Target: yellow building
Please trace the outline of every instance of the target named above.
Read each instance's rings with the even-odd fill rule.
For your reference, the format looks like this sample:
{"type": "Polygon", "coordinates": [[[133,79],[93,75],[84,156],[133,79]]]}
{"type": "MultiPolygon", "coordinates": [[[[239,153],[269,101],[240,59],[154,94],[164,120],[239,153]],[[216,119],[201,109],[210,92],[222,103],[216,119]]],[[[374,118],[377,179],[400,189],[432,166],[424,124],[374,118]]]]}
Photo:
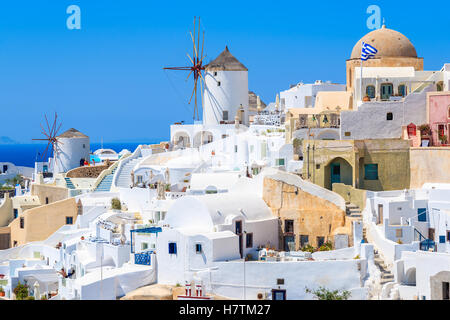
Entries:
{"type": "Polygon", "coordinates": [[[331,190],[333,183],[342,183],[356,188],[375,191],[394,190],[409,188],[410,182],[410,164],[409,141],[400,139],[375,139],[373,140],[311,140],[303,141],[303,166],[302,177],[314,183],[331,190]]]}
{"type": "Polygon", "coordinates": [[[11,246],[17,246],[25,244],[32,241],[43,241],[65,224],[74,224],[77,218],[78,208],[75,198],[64,199],[53,203],[26,210],[19,217],[15,219],[9,224],[10,232],[11,246]]]}

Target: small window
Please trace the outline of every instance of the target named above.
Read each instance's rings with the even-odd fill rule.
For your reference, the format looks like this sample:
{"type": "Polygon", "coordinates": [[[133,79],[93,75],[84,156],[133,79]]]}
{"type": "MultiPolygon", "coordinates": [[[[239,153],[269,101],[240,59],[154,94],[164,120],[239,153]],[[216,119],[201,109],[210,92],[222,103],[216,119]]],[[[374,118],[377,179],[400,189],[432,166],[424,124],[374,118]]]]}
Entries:
{"type": "Polygon", "coordinates": [[[284,285],[285,281],[284,282],[284,278],[278,278],[277,281],[277,285],[284,285]]]}
{"type": "Polygon", "coordinates": [[[252,248],[253,246],[253,233],[247,233],[246,236],[246,248],[252,248]]]}
{"type": "Polygon", "coordinates": [[[71,225],[73,224],[73,217],[69,216],[67,216],[66,219],[66,224],[71,225]]]}
{"type": "Polygon", "coordinates": [[[316,169],[320,169],[320,164],[316,164],[316,169]]]}
{"type": "Polygon", "coordinates": [[[293,233],[294,231],[294,220],[285,220],[285,233],[293,233]]]}
{"type": "Polygon", "coordinates": [[[214,74],[214,76],[217,76],[217,71],[215,71],[214,74]]]}
{"type": "Polygon", "coordinates": [[[18,216],[18,209],[14,208],[13,210],[14,214],[14,218],[15,220],[18,216]]]}
{"type": "Polygon", "coordinates": [[[393,120],[393,113],[392,112],[388,112],[386,118],[388,121],[391,120],[393,120]]]}
{"type": "Polygon", "coordinates": [[[372,85],[370,85],[366,87],[366,93],[368,97],[372,99],[375,98],[375,87],[372,85]]]}
{"type": "Polygon", "coordinates": [[[141,250],[145,250],[148,249],[148,243],[144,242],[142,243],[141,244],[141,250]]]}
{"type": "Polygon", "coordinates": [[[223,120],[226,121],[228,120],[228,111],[225,111],[224,109],[223,114],[223,120]]]}
{"type": "Polygon", "coordinates": [[[236,144],[234,147],[234,152],[237,153],[238,147],[236,144]]]}
{"type": "Polygon", "coordinates": [[[196,253],[198,254],[202,253],[202,245],[200,244],[196,244],[195,247],[196,253]]]}
{"type": "Polygon", "coordinates": [[[309,243],[309,239],[308,235],[300,235],[300,248],[302,248],[307,244],[309,243]]]}
{"type": "Polygon", "coordinates": [[[242,221],[240,220],[238,221],[236,221],[235,224],[235,233],[237,234],[241,234],[242,232],[242,221]]]}
{"type": "Polygon", "coordinates": [[[143,176],[142,175],[138,175],[137,178],[137,183],[142,183],[143,181],[143,176]]]}
{"type": "Polygon", "coordinates": [[[49,204],[49,199],[47,196],[45,199],[45,203],[48,204],[49,204]]]}
{"type": "Polygon", "coordinates": [[[84,143],[83,146],[84,150],[86,147],[84,143]]]}
{"type": "Polygon", "coordinates": [[[365,180],[378,180],[378,164],[365,164],[364,167],[365,176],[364,177],[365,180]]]}
{"type": "Polygon", "coordinates": [[[426,208],[418,208],[418,221],[422,222],[426,222],[427,221],[426,216],[426,208]]]}
{"type": "Polygon", "coordinates": [[[398,94],[402,96],[403,97],[405,97],[407,93],[406,88],[407,87],[403,84],[402,84],[398,86],[398,94]]]}
{"type": "Polygon", "coordinates": [[[446,241],[446,236],[445,235],[441,235],[440,237],[439,235],[439,243],[445,243],[446,241]]]}
{"type": "Polygon", "coordinates": [[[221,86],[221,82],[219,80],[217,83],[217,86],[221,86]]]}
{"type": "Polygon", "coordinates": [[[286,163],[285,162],[284,158],[278,158],[280,159],[276,159],[276,166],[282,166],[286,163]]]}
{"type": "Polygon", "coordinates": [[[24,217],[20,217],[20,228],[23,229],[24,229],[24,217]]]}
{"type": "Polygon", "coordinates": [[[177,246],[175,242],[172,242],[168,244],[169,254],[176,254],[177,252],[177,246]]]}
{"type": "Polygon", "coordinates": [[[322,246],[325,242],[325,237],[317,237],[317,245],[318,247],[322,246]]]}
{"type": "Polygon", "coordinates": [[[396,236],[397,238],[401,238],[402,236],[402,229],[396,229],[396,236]]]}
{"type": "Polygon", "coordinates": [[[347,136],[351,136],[351,132],[345,132],[344,135],[347,136]]]}

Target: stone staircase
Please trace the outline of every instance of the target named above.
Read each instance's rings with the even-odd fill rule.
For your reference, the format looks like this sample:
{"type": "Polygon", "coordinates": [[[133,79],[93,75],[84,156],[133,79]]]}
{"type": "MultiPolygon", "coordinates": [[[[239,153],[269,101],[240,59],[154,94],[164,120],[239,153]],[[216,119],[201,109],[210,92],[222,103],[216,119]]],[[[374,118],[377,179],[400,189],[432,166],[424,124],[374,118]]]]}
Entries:
{"type": "Polygon", "coordinates": [[[70,178],[65,177],[64,180],[65,178],[66,185],[68,189],[75,189],[75,187],[72,182],[70,178]]]}
{"type": "MultiPolygon", "coordinates": [[[[380,255],[379,256],[378,250],[374,250],[374,260],[375,266],[379,269],[380,273],[380,279],[378,283],[374,286],[373,290],[371,290],[370,295],[369,294],[371,300],[380,300],[382,295],[383,287],[385,284],[390,283],[394,281],[394,276],[390,270],[387,267],[384,261],[380,255]]],[[[389,287],[387,291],[391,291],[389,287]]]]}
{"type": "Polygon", "coordinates": [[[348,202],[346,202],[346,215],[350,217],[355,218],[362,219],[362,215],[361,210],[358,206],[352,203],[348,202]]]}
{"type": "Polygon", "coordinates": [[[123,166],[118,174],[119,174],[116,185],[117,187],[128,188],[131,186],[131,172],[136,164],[140,161],[141,161],[142,157],[138,157],[130,161],[123,166]]]}
{"type": "Polygon", "coordinates": [[[110,191],[112,182],[116,168],[114,168],[111,173],[105,176],[97,186],[94,192],[108,192],[110,191]]]}

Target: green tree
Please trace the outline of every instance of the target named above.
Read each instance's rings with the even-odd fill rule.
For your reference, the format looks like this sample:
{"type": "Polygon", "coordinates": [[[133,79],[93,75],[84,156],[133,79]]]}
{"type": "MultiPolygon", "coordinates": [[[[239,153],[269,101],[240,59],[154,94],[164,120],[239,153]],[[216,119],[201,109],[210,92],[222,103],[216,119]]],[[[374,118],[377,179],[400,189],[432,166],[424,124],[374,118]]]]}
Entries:
{"type": "Polygon", "coordinates": [[[309,293],[313,294],[317,300],[347,300],[351,295],[350,291],[344,290],[329,290],[324,287],[320,286],[318,289],[314,290],[307,288],[304,290],[308,293],[309,293]]]}
{"type": "Polygon", "coordinates": [[[18,174],[12,178],[6,179],[5,178],[5,182],[9,185],[14,186],[18,184],[20,184],[23,188],[24,184],[24,180],[23,177],[19,174],[18,174]]]}
{"type": "Polygon", "coordinates": [[[19,284],[15,287],[13,291],[16,297],[16,300],[25,300],[28,296],[28,286],[26,285],[21,284],[19,280],[19,284]]]}

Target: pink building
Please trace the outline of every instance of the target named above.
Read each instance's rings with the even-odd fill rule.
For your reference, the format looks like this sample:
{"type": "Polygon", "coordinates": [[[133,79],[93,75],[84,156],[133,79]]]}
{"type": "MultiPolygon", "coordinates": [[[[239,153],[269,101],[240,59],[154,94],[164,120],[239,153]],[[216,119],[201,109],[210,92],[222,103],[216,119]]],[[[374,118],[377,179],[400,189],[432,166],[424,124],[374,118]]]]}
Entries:
{"type": "Polygon", "coordinates": [[[431,92],[427,93],[427,111],[428,121],[431,131],[431,135],[432,145],[436,146],[445,145],[449,145],[450,125],[450,91],[446,91],[444,92],[431,92]]]}

